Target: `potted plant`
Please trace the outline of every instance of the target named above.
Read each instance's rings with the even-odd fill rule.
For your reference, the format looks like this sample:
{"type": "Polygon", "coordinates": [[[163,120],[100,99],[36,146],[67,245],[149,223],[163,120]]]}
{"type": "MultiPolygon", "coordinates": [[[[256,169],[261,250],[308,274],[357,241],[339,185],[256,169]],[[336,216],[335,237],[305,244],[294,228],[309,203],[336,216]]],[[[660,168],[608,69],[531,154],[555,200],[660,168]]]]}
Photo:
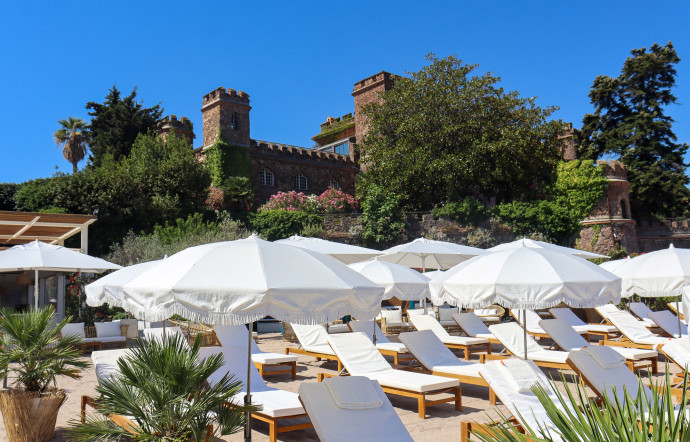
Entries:
{"type": "Polygon", "coordinates": [[[13,442],[43,442],[53,438],[58,411],[66,399],[65,392],[57,388],[56,380],[60,375],[79,379],[81,370],[88,366],[88,362],[80,358],[79,344],[82,339],[73,335],[61,336],[60,331],[72,318],[65,318],[55,326],[55,311],[51,306],[20,314],[9,308],[0,309],[0,372],[2,376],[15,378],[13,387],[0,391],[0,409],[2,413],[8,438],[13,442]]]}
{"type": "Polygon", "coordinates": [[[220,377],[224,363],[223,354],[215,354],[205,358],[199,357],[200,335],[191,347],[187,345],[184,336],[174,335],[164,339],[140,340],[137,347],[130,349],[127,356],[119,357],[117,371],[109,377],[99,380],[98,398],[82,397],[82,403],[92,403],[97,414],[82,417],[82,421],[75,421],[68,432],[70,440],[81,441],[123,440],[184,442],[189,441],[213,441],[217,437],[234,433],[242,429],[246,412],[256,411],[258,407],[247,407],[233,402],[233,397],[241,391],[242,383],[227,371],[220,377]],[[207,382],[208,378],[219,370],[212,385],[207,382]]]}

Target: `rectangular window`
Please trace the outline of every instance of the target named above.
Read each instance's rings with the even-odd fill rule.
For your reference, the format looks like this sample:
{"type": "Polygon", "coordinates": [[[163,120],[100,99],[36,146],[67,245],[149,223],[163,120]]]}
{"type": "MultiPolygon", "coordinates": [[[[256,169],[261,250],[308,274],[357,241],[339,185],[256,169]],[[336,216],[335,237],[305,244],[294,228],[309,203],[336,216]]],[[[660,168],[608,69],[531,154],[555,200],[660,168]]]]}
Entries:
{"type": "Polygon", "coordinates": [[[334,152],[338,154],[345,155],[349,155],[349,143],[350,142],[346,141],[344,142],[339,144],[334,147],[334,152]]]}

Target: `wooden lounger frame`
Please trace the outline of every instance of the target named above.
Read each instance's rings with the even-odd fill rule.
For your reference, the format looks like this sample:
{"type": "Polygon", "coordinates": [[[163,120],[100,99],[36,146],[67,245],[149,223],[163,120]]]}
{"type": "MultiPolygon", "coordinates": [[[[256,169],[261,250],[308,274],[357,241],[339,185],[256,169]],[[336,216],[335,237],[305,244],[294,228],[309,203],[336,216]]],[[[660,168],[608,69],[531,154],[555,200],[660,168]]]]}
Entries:
{"type": "MultiPolygon", "coordinates": [[[[268,423],[269,427],[269,434],[270,442],[277,442],[277,436],[280,433],[310,428],[314,425],[310,422],[307,422],[299,424],[287,426],[278,426],[279,420],[292,419],[308,418],[306,412],[301,414],[295,415],[276,417],[269,416],[259,412],[251,413],[252,418],[268,423]]],[[[107,417],[116,424],[131,433],[136,434],[133,430],[139,427],[136,424],[126,417],[119,415],[111,415],[107,417]]],[[[95,408],[95,400],[90,396],[83,395],[81,398],[81,422],[84,423],[86,415],[86,405],[95,408]]],[[[211,442],[214,440],[213,435],[213,427],[209,427],[206,438],[201,442],[211,442]]]]}
{"type": "Polygon", "coordinates": [[[456,379],[462,384],[467,384],[488,387],[489,389],[489,395],[490,405],[496,405],[496,397],[494,392],[486,381],[480,376],[479,378],[470,376],[436,371],[430,370],[422,366],[412,368],[406,368],[407,371],[419,372],[425,374],[456,379]]]}
{"type": "Polygon", "coordinates": [[[336,361],[338,365],[338,372],[340,372],[344,369],[342,363],[337,356],[330,354],[321,353],[308,351],[302,348],[285,347],[285,354],[297,354],[309,356],[314,357],[318,362],[322,359],[336,361]]]}
{"type": "MultiPolygon", "coordinates": [[[[444,388],[442,389],[426,392],[419,392],[398,388],[381,385],[382,388],[385,393],[414,398],[416,398],[418,402],[418,416],[422,419],[426,419],[426,407],[449,402],[455,402],[455,410],[462,411],[462,401],[461,386],[444,388]],[[454,397],[429,401],[425,397],[429,395],[444,394],[442,393],[450,393],[454,395],[454,397]]],[[[324,380],[322,379],[338,376],[333,374],[321,372],[317,374],[318,383],[324,380]]]]}
{"type": "MultiPolygon", "coordinates": [[[[296,381],[296,361],[284,362],[272,364],[264,364],[260,362],[252,361],[259,372],[262,378],[265,378],[265,375],[282,374],[291,374],[292,379],[296,381]],[[265,370],[266,367],[287,367],[279,370],[265,370]]],[[[212,335],[213,333],[214,345],[222,347],[222,345],[216,334],[214,330],[211,330],[212,335]]],[[[254,341],[258,343],[258,338],[253,336],[254,341]]]]}
{"type": "Polygon", "coordinates": [[[460,350],[464,351],[464,359],[469,360],[470,353],[480,353],[480,357],[484,351],[488,354],[491,354],[491,341],[479,344],[460,344],[444,343],[449,349],[454,350],[460,350]]]}
{"type": "MultiPolygon", "coordinates": [[[[484,432],[487,436],[492,434],[490,432],[490,428],[499,424],[502,422],[481,423],[465,421],[461,421],[460,440],[462,442],[469,442],[472,433],[480,433],[484,432]]],[[[515,426],[520,433],[525,433],[524,429],[516,418],[512,417],[507,422],[514,426],[515,426]]]]}
{"type": "MultiPolygon", "coordinates": [[[[624,336],[620,336],[620,340],[613,340],[605,339],[599,341],[599,345],[613,346],[629,348],[635,348],[649,350],[657,350],[657,345],[649,344],[638,344],[631,341],[624,336]]],[[[656,358],[651,362],[653,362],[652,369],[653,374],[658,374],[658,358],[656,358]]],[[[630,364],[625,363],[630,367],[630,364]]],[[[645,359],[651,361],[651,357],[650,359],[645,359]]]]}

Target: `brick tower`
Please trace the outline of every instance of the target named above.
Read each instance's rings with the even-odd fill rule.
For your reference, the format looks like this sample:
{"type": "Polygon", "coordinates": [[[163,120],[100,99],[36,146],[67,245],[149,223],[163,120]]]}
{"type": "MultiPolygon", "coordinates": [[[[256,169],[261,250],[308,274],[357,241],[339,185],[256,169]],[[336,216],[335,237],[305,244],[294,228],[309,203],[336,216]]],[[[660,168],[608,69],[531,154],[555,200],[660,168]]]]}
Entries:
{"type": "Polygon", "coordinates": [[[366,117],[363,116],[361,112],[362,107],[371,102],[379,101],[379,94],[392,89],[397,76],[385,71],[381,72],[364,79],[354,84],[352,95],[354,97],[355,113],[355,134],[357,142],[361,143],[364,135],[367,129],[366,117]]]}
{"type": "Polygon", "coordinates": [[[217,139],[219,129],[224,140],[231,144],[250,147],[250,124],[249,113],[251,109],[249,95],[245,92],[219,87],[203,97],[202,111],[203,117],[203,148],[209,148],[217,139]]]}
{"type": "Polygon", "coordinates": [[[186,140],[191,145],[195,136],[192,122],[186,117],[182,117],[178,120],[177,115],[170,115],[165,117],[161,120],[160,127],[158,131],[159,135],[164,139],[166,139],[170,133],[174,133],[179,137],[186,140]]]}

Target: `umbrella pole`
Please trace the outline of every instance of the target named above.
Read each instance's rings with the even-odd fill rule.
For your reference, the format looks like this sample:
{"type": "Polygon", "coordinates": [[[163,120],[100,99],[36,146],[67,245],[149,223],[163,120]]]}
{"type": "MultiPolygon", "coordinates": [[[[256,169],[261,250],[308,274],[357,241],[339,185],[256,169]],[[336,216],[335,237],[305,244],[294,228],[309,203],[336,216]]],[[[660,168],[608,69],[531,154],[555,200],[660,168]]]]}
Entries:
{"type": "MultiPolygon", "coordinates": [[[[422,256],[422,274],[426,272],[425,262],[426,257],[423,253],[422,256]]],[[[423,300],[424,314],[427,314],[426,297],[423,300]]]]}
{"type": "Polygon", "coordinates": [[[376,347],[376,339],[377,341],[376,332],[376,319],[374,319],[373,322],[373,342],[376,347]]]}
{"type": "MultiPolygon", "coordinates": [[[[245,407],[251,406],[251,375],[252,353],[252,344],[253,322],[249,323],[248,336],[247,368],[246,391],[244,402],[245,407]]],[[[251,414],[248,410],[245,414],[245,419],[244,438],[245,442],[251,442],[251,414]]]]}
{"type": "Polygon", "coordinates": [[[523,326],[524,338],[523,342],[524,346],[524,359],[527,360],[527,339],[526,320],[526,309],[523,309],[523,326]]]}
{"type": "Polygon", "coordinates": [[[35,271],[34,297],[34,305],[36,310],[38,310],[39,306],[39,272],[37,268],[35,271]]]}
{"type": "Polygon", "coordinates": [[[680,338],[682,337],[682,333],[680,316],[681,312],[680,307],[680,296],[677,300],[677,311],[678,329],[678,337],[680,338]]]}

